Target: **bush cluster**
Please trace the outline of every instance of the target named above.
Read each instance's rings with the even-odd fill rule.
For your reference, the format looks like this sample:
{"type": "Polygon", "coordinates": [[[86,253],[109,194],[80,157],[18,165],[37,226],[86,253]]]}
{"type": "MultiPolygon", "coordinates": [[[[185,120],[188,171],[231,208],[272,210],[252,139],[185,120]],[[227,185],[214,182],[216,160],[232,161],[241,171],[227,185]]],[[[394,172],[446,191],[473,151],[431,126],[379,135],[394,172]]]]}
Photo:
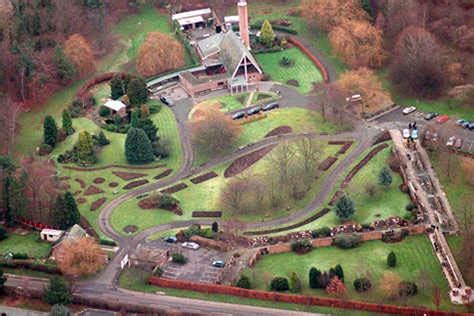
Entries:
{"type": "Polygon", "coordinates": [[[371,289],[372,286],[371,281],[367,278],[363,277],[361,278],[355,279],[353,283],[354,287],[357,292],[365,292],[371,289]]]}
{"type": "Polygon", "coordinates": [[[361,242],[362,240],[360,235],[356,234],[342,234],[344,235],[339,235],[335,237],[334,242],[334,244],[340,248],[344,249],[348,249],[357,247],[361,242]]]}
{"type": "Polygon", "coordinates": [[[271,282],[270,286],[271,290],[278,291],[285,291],[289,290],[289,284],[287,279],[283,277],[275,277],[271,282]]]}
{"type": "Polygon", "coordinates": [[[242,275],[236,283],[236,286],[242,288],[246,289],[250,289],[251,287],[250,279],[247,276],[243,275],[242,275]]]}
{"type": "Polygon", "coordinates": [[[321,227],[323,228],[316,229],[311,232],[313,238],[329,237],[331,234],[331,229],[328,227],[321,227]]]}
{"type": "Polygon", "coordinates": [[[302,254],[307,253],[313,249],[313,247],[310,241],[308,240],[298,240],[300,241],[296,241],[291,244],[292,251],[297,252],[295,253],[302,254]]]}
{"type": "Polygon", "coordinates": [[[329,283],[334,277],[338,277],[344,283],[344,273],[341,265],[339,264],[334,267],[335,268],[330,268],[329,271],[321,271],[315,267],[312,267],[309,271],[309,284],[310,288],[319,289],[325,289],[329,283]]]}
{"type": "Polygon", "coordinates": [[[185,264],[187,261],[187,259],[183,254],[179,253],[174,253],[170,256],[172,257],[172,262],[179,264],[185,264]]]}

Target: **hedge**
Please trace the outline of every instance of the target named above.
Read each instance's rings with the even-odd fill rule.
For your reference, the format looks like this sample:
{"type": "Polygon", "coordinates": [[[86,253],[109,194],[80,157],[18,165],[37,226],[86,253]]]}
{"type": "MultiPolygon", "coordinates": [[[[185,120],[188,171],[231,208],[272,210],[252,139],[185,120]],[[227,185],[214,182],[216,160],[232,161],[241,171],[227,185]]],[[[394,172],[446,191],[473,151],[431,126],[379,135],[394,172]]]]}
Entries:
{"type": "Polygon", "coordinates": [[[58,267],[51,265],[44,264],[31,261],[23,260],[14,260],[10,261],[0,260],[0,267],[18,269],[23,269],[35,271],[44,272],[49,274],[53,274],[60,275],[62,274],[58,267]]]}
{"type": "Polygon", "coordinates": [[[295,38],[293,37],[288,37],[288,42],[292,44],[301,50],[313,63],[321,72],[323,76],[324,82],[328,83],[329,82],[329,78],[328,73],[324,65],[320,62],[318,58],[311,53],[308,48],[307,48],[300,42],[295,38]]]}
{"type": "Polygon", "coordinates": [[[192,213],[192,217],[196,217],[198,218],[205,217],[209,217],[218,218],[222,217],[222,212],[220,211],[193,211],[192,213]]]}
{"type": "Polygon", "coordinates": [[[67,166],[63,166],[65,169],[77,171],[97,171],[104,170],[112,168],[132,169],[141,170],[147,170],[151,169],[162,168],[166,166],[167,165],[162,164],[154,165],[148,166],[150,165],[144,166],[124,165],[114,164],[110,164],[112,165],[108,165],[99,167],[87,167],[67,166]]]}

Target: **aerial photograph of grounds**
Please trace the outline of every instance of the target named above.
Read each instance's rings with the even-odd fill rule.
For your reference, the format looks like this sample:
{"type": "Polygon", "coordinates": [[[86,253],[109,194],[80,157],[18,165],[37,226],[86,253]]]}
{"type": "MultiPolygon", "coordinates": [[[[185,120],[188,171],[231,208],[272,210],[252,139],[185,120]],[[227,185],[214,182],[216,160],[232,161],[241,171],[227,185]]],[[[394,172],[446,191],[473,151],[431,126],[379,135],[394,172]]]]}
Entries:
{"type": "Polygon", "coordinates": [[[0,316],[61,316],[188,315],[223,316],[390,315],[441,316],[474,315],[474,0],[0,0],[0,316]]]}

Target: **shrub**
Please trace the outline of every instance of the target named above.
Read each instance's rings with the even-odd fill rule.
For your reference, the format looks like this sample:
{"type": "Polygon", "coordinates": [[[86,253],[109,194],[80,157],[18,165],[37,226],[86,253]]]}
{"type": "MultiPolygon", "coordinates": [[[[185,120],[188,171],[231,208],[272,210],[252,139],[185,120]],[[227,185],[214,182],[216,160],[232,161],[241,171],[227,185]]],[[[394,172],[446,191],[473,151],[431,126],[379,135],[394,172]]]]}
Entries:
{"type": "Polygon", "coordinates": [[[154,161],[155,157],[152,148],[151,143],[146,134],[143,130],[135,128],[130,128],[127,134],[125,145],[125,152],[128,163],[133,164],[145,164],[154,161]]]}
{"type": "Polygon", "coordinates": [[[406,221],[411,221],[415,219],[415,214],[411,212],[405,212],[404,217],[403,215],[403,219],[408,220],[406,221]]]}
{"type": "Polygon", "coordinates": [[[104,146],[110,144],[110,142],[108,138],[106,137],[105,133],[101,130],[98,135],[93,135],[93,138],[96,145],[100,146],[104,146]]]}
{"type": "Polygon", "coordinates": [[[398,287],[398,293],[400,297],[405,297],[414,296],[416,295],[418,291],[417,286],[415,283],[406,281],[401,281],[398,287]]]}
{"type": "Polygon", "coordinates": [[[174,263],[181,264],[185,264],[187,261],[187,259],[183,254],[179,253],[173,253],[172,256],[172,260],[174,263]]]}
{"type": "Polygon", "coordinates": [[[302,286],[301,281],[297,274],[294,272],[291,273],[289,284],[290,282],[290,291],[293,293],[297,293],[301,292],[302,286]]]}
{"type": "Polygon", "coordinates": [[[285,291],[289,290],[289,284],[287,279],[283,277],[275,277],[271,282],[270,286],[271,290],[278,291],[285,291]]]}
{"type": "Polygon", "coordinates": [[[51,153],[53,149],[53,147],[47,144],[44,143],[39,146],[39,150],[38,154],[42,156],[47,155],[51,153]]]}
{"type": "Polygon", "coordinates": [[[409,212],[413,211],[417,206],[413,203],[410,203],[406,205],[406,210],[409,212]]]}
{"type": "Polygon", "coordinates": [[[312,250],[313,247],[310,241],[308,240],[303,240],[301,241],[297,241],[292,243],[291,245],[292,251],[297,252],[295,253],[303,254],[308,252],[312,250]]]}
{"type": "Polygon", "coordinates": [[[240,288],[248,289],[252,288],[251,287],[250,279],[247,276],[243,275],[242,275],[236,283],[236,286],[240,288]]]}
{"type": "Polygon", "coordinates": [[[354,280],[353,284],[356,291],[359,292],[365,292],[369,290],[370,290],[372,285],[370,280],[367,278],[362,277],[364,278],[359,278],[354,280]]]}
{"type": "Polygon", "coordinates": [[[378,179],[379,186],[380,185],[386,187],[390,186],[393,180],[389,169],[387,167],[383,167],[379,174],[378,179]]]}
{"type": "Polygon", "coordinates": [[[335,208],[336,215],[338,216],[340,220],[344,221],[349,219],[354,214],[355,210],[354,204],[352,200],[344,194],[337,202],[335,208]]]}
{"type": "Polygon", "coordinates": [[[157,277],[161,277],[162,276],[164,272],[160,267],[156,267],[156,268],[153,272],[153,276],[157,277]]]}
{"type": "Polygon", "coordinates": [[[356,247],[361,243],[361,238],[359,235],[355,234],[348,234],[344,235],[340,235],[335,237],[334,244],[337,246],[343,249],[348,249],[356,247]]]}
{"type": "Polygon", "coordinates": [[[100,239],[99,241],[100,245],[111,246],[117,246],[117,243],[115,241],[106,239],[100,239]]]}
{"type": "Polygon", "coordinates": [[[323,227],[312,231],[311,233],[313,238],[328,237],[331,235],[331,229],[328,227],[323,227]]]}
{"type": "Polygon", "coordinates": [[[109,117],[107,116],[111,115],[111,110],[108,108],[104,106],[102,106],[100,107],[98,112],[101,117],[109,117]]]}
{"type": "Polygon", "coordinates": [[[28,259],[30,257],[25,253],[13,253],[12,259],[13,257],[13,259],[24,260],[28,259]]]}
{"type": "Polygon", "coordinates": [[[217,222],[213,222],[212,225],[212,231],[216,233],[219,231],[219,227],[217,222]]]}
{"type": "Polygon", "coordinates": [[[343,283],[344,281],[344,273],[341,265],[339,264],[337,264],[334,269],[335,274],[343,283]]]}
{"type": "Polygon", "coordinates": [[[314,267],[312,267],[309,272],[309,286],[314,289],[317,288],[321,288],[320,284],[319,283],[319,279],[321,275],[321,271],[314,267]]]}
{"type": "Polygon", "coordinates": [[[0,226],[0,241],[5,240],[8,236],[6,229],[4,227],[0,226]]]}
{"type": "Polygon", "coordinates": [[[51,316],[70,316],[71,314],[69,310],[66,306],[60,304],[56,304],[52,306],[52,307],[49,314],[51,316]]]}
{"type": "Polygon", "coordinates": [[[390,267],[395,267],[397,263],[397,261],[395,253],[392,251],[388,254],[387,259],[387,265],[390,267]]]}
{"type": "Polygon", "coordinates": [[[190,240],[188,239],[194,235],[199,235],[201,230],[201,229],[200,225],[196,224],[194,224],[192,225],[184,231],[184,235],[185,239],[190,240]]]}
{"type": "Polygon", "coordinates": [[[72,302],[72,296],[69,287],[64,280],[56,276],[55,276],[50,279],[48,286],[44,290],[43,294],[43,298],[45,302],[51,305],[58,304],[62,304],[67,305],[72,302]]]}

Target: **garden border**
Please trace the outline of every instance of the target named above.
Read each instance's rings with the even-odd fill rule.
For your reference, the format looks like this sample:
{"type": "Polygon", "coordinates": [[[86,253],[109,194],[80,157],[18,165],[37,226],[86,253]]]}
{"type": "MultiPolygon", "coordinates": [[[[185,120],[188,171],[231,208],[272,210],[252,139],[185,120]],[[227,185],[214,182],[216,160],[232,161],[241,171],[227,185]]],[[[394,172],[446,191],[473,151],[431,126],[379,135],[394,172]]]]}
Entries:
{"type": "Polygon", "coordinates": [[[288,42],[295,46],[303,52],[313,63],[320,71],[322,74],[325,83],[331,82],[330,81],[326,67],[323,64],[316,56],[312,54],[308,48],[304,46],[301,42],[291,35],[289,38],[288,36],[288,42]]]}
{"type": "Polygon", "coordinates": [[[86,172],[91,171],[97,171],[104,170],[112,168],[131,169],[140,170],[148,170],[162,168],[166,167],[166,165],[164,164],[160,164],[153,166],[145,166],[123,165],[119,165],[111,164],[113,165],[109,165],[98,167],[91,167],[93,168],[86,167],[82,167],[63,165],[64,170],[65,169],[77,171],[82,171],[86,172]]]}

